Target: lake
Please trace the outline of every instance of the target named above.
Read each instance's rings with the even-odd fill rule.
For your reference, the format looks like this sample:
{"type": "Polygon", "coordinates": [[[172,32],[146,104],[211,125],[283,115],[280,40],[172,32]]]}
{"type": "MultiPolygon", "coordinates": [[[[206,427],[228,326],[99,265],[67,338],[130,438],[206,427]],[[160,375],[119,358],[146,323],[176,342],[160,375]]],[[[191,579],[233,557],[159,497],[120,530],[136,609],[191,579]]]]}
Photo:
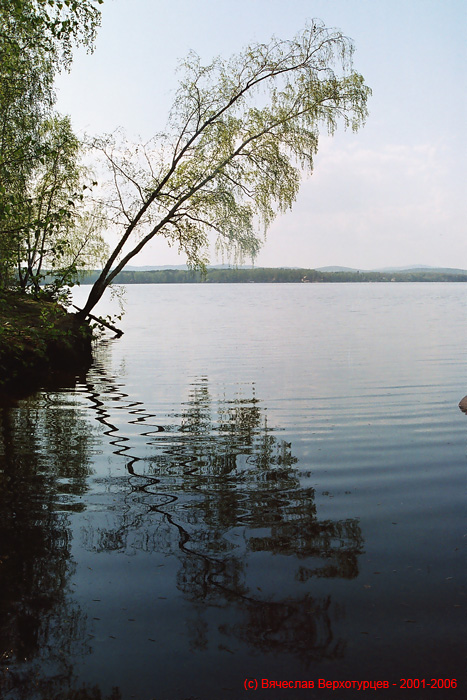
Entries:
{"type": "MultiPolygon", "coordinates": [[[[7,700],[236,700],[252,694],[262,698],[361,698],[364,682],[381,682],[385,698],[465,698],[466,417],[457,406],[467,391],[467,339],[466,286],[452,283],[399,284],[310,284],[128,285],[122,338],[102,340],[95,348],[95,362],[87,374],[64,387],[50,387],[1,407],[0,573],[1,649],[0,695],[7,700]]],[[[106,298],[96,310],[103,315],[118,309],[117,300],[106,298]]],[[[82,287],[75,292],[75,303],[82,304],[90,288],[82,287]]]]}

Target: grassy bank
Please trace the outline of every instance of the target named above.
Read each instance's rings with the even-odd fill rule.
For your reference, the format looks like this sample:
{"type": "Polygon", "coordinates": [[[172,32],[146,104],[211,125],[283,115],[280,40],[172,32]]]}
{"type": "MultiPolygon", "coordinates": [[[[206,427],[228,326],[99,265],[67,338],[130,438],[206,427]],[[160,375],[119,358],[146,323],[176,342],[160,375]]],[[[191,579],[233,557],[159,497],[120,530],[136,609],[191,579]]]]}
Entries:
{"type": "Polygon", "coordinates": [[[55,302],[46,299],[36,300],[26,295],[9,292],[0,294],[0,390],[5,391],[12,387],[26,388],[40,385],[59,373],[76,373],[89,366],[92,359],[91,350],[91,332],[88,326],[78,323],[74,314],[68,314],[64,308],[55,302]]]}

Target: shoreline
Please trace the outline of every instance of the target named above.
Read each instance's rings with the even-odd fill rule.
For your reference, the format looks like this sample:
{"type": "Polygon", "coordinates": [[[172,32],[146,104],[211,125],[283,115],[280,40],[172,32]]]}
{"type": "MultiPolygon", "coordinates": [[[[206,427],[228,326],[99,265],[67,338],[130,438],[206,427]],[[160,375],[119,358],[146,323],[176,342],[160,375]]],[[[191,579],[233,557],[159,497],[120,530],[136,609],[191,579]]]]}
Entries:
{"type": "Polygon", "coordinates": [[[75,314],[70,314],[57,302],[46,300],[36,300],[26,295],[10,292],[0,294],[0,395],[28,394],[46,383],[57,380],[59,376],[73,377],[88,369],[92,361],[92,331],[87,322],[79,321],[75,314]]]}

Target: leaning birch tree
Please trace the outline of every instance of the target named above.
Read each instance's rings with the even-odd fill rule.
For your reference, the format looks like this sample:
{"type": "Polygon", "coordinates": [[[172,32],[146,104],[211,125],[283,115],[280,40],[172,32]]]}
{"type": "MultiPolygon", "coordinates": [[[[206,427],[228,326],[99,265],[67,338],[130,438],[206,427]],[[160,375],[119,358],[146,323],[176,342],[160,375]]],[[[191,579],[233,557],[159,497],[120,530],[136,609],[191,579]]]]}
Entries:
{"type": "Polygon", "coordinates": [[[118,241],[78,316],[84,317],[92,310],[116,275],[156,236],[162,236],[186,256],[189,267],[204,268],[211,234],[215,236],[217,249],[234,255],[238,260],[245,256],[255,257],[263,241],[265,232],[277,213],[288,210],[296,199],[303,174],[311,173],[321,128],[332,134],[340,124],[355,131],[363,124],[367,115],[367,101],[371,91],[353,68],[353,42],[339,31],[325,27],[321,21],[313,21],[292,40],[272,39],[269,44],[255,44],[228,60],[217,58],[209,65],[202,65],[198,56],[192,52],[181,66],[184,72],[170,115],[167,132],[144,145],[132,146],[119,135],[95,140],[93,144],[110,168],[111,193],[106,203],[108,218],[119,231],[118,241]]]}

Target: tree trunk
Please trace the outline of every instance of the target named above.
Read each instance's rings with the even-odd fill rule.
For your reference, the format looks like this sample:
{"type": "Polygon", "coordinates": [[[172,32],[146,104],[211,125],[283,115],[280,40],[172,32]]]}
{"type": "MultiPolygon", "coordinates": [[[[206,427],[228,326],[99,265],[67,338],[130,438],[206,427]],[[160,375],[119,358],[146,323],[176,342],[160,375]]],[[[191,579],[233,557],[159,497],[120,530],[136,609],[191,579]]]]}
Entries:
{"type": "Polygon", "coordinates": [[[85,305],[82,310],[77,313],[77,318],[84,320],[86,317],[99,301],[103,295],[108,284],[106,280],[106,276],[102,273],[100,277],[96,281],[93,285],[85,305]]]}

